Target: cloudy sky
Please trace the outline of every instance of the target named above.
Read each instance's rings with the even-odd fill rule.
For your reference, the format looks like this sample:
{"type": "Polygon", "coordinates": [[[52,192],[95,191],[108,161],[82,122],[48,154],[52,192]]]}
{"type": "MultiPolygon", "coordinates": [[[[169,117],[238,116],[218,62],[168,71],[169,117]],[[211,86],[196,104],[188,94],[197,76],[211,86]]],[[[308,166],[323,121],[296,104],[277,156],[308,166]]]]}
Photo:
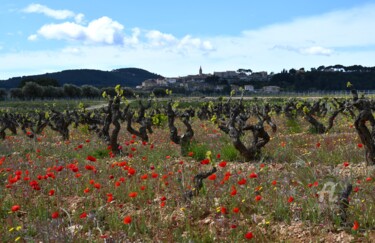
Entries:
{"type": "Polygon", "coordinates": [[[128,67],[137,67],[170,77],[197,73],[200,65],[205,73],[243,68],[249,68],[256,71],[280,72],[283,68],[308,68],[334,64],[375,66],[375,1],[353,0],[288,0],[284,1],[276,0],[253,1],[249,0],[191,0],[187,1],[167,0],[107,0],[71,0],[57,1],[1,0],[0,17],[0,79],[7,79],[11,77],[82,68],[106,70],[128,67]]]}

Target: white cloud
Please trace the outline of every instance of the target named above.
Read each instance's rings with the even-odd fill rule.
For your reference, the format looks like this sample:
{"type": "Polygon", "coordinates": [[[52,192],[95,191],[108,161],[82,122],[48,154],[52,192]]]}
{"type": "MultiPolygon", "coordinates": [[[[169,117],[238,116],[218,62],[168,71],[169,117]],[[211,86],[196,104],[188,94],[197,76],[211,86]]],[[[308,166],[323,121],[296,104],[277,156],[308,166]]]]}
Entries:
{"type": "Polygon", "coordinates": [[[38,35],[39,35],[47,39],[68,40],[71,41],[82,41],[86,43],[103,44],[123,44],[123,34],[122,32],[124,28],[121,24],[107,17],[102,17],[92,21],[86,26],[71,22],[66,22],[58,24],[50,24],[42,26],[38,31],[38,35]]]}
{"type": "Polygon", "coordinates": [[[78,14],[74,17],[75,21],[75,22],[80,24],[83,23],[84,19],[84,14],[80,13],[78,14]]]}
{"type": "Polygon", "coordinates": [[[152,46],[160,47],[178,43],[177,42],[177,38],[170,34],[163,33],[157,30],[150,30],[152,31],[148,31],[145,36],[148,38],[149,42],[152,46]]]}
{"type": "Polygon", "coordinates": [[[29,41],[33,41],[37,40],[37,35],[33,34],[34,35],[30,35],[28,38],[29,41]]]}
{"type": "Polygon", "coordinates": [[[31,4],[23,10],[23,12],[30,13],[40,13],[46,15],[46,16],[61,20],[69,18],[75,17],[75,13],[69,10],[54,10],[46,6],[39,4],[33,4],[35,3],[31,4]]]}
{"type": "Polygon", "coordinates": [[[300,53],[304,54],[313,55],[325,55],[327,56],[332,55],[333,51],[334,50],[326,48],[319,46],[310,46],[312,47],[304,48],[300,49],[300,53]]]}

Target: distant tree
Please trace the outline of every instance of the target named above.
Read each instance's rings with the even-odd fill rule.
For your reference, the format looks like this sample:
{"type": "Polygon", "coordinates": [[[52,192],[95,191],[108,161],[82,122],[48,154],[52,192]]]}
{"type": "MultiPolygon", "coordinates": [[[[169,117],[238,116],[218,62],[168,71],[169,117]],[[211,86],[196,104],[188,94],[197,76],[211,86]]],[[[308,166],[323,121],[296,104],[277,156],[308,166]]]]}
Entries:
{"type": "Polygon", "coordinates": [[[166,95],[166,89],[160,88],[155,88],[153,91],[154,95],[157,97],[165,97],[166,95]]]}
{"type": "Polygon", "coordinates": [[[43,95],[43,87],[37,84],[38,83],[31,82],[27,82],[26,85],[23,86],[22,91],[23,95],[26,99],[30,99],[41,98],[43,95]]]}
{"type": "Polygon", "coordinates": [[[63,88],[65,96],[68,97],[72,98],[76,98],[81,96],[81,88],[75,85],[71,84],[64,84],[63,88]]]}
{"type": "Polygon", "coordinates": [[[127,98],[135,97],[135,93],[134,93],[133,89],[129,88],[124,88],[123,91],[123,96],[127,98]]]}
{"type": "Polygon", "coordinates": [[[41,86],[51,86],[58,87],[60,86],[58,81],[56,79],[45,77],[39,77],[35,78],[26,78],[20,81],[19,88],[21,88],[25,86],[27,82],[33,82],[41,86]]]}
{"type": "Polygon", "coordinates": [[[91,85],[83,85],[82,87],[81,85],[82,95],[84,97],[91,98],[95,98],[100,97],[101,94],[99,89],[91,85]]]}
{"type": "Polygon", "coordinates": [[[9,90],[10,94],[10,97],[13,99],[24,99],[23,93],[21,88],[13,88],[9,90]]]}
{"type": "Polygon", "coordinates": [[[104,92],[111,97],[112,97],[116,96],[116,92],[114,87],[108,87],[104,88],[101,88],[100,91],[101,94],[104,92]]]}
{"type": "Polygon", "coordinates": [[[62,87],[48,86],[44,86],[43,88],[42,86],[43,92],[42,98],[61,98],[65,97],[65,95],[64,91],[62,87]]]}
{"type": "Polygon", "coordinates": [[[297,73],[297,70],[293,68],[289,70],[289,74],[292,74],[293,75],[297,73]]]}
{"type": "Polygon", "coordinates": [[[5,88],[0,88],[0,100],[4,100],[6,98],[8,94],[5,88]]]}

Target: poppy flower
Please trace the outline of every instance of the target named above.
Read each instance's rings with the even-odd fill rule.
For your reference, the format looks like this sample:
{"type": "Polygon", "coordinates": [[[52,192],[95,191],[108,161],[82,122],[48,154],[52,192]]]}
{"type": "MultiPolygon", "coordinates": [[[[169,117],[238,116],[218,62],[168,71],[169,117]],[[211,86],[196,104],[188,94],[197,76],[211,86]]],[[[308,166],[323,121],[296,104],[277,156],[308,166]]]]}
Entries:
{"type": "Polygon", "coordinates": [[[256,173],[252,172],[249,176],[249,178],[257,178],[258,176],[256,173]]]}
{"type": "Polygon", "coordinates": [[[227,214],[227,209],[225,207],[221,207],[221,213],[223,214],[227,214]]]}
{"type": "Polygon", "coordinates": [[[237,194],[237,190],[236,189],[233,185],[232,188],[232,190],[230,194],[231,196],[235,196],[237,194]]]}
{"type": "Polygon", "coordinates": [[[96,158],[94,156],[88,155],[86,159],[93,162],[96,162],[96,158]]]}
{"type": "Polygon", "coordinates": [[[246,184],[246,180],[247,179],[243,178],[239,180],[238,183],[239,185],[243,185],[246,184]]]}
{"type": "Polygon", "coordinates": [[[208,179],[211,180],[215,180],[216,178],[216,174],[213,174],[209,176],[208,179]]]}
{"type": "Polygon", "coordinates": [[[129,197],[134,198],[137,196],[137,192],[131,192],[130,194],[129,192],[129,197]]]}
{"type": "Polygon", "coordinates": [[[259,201],[263,198],[259,195],[257,195],[255,198],[256,201],[259,201]]]}
{"type": "Polygon", "coordinates": [[[245,234],[245,238],[248,239],[252,239],[253,237],[253,233],[252,232],[248,232],[245,234]]]}
{"type": "Polygon", "coordinates": [[[87,213],[85,212],[83,212],[80,216],[80,218],[86,218],[87,217],[87,213]]]}
{"type": "Polygon", "coordinates": [[[129,224],[133,221],[132,220],[130,216],[126,216],[123,220],[124,224],[129,224]]]}
{"type": "Polygon", "coordinates": [[[294,201],[294,197],[292,196],[290,196],[288,200],[289,204],[290,203],[294,201]]]}
{"type": "Polygon", "coordinates": [[[18,205],[14,205],[13,207],[12,205],[11,211],[14,212],[18,211],[20,208],[20,206],[18,205]]]}
{"type": "Polygon", "coordinates": [[[343,163],[344,167],[348,167],[349,166],[349,162],[345,162],[343,163]]]}
{"type": "Polygon", "coordinates": [[[59,217],[59,213],[56,211],[57,212],[53,212],[51,216],[54,220],[55,219],[59,217]]]}
{"type": "Polygon", "coordinates": [[[49,191],[49,196],[53,196],[55,193],[55,189],[54,191],[53,189],[49,191]]]}
{"type": "Polygon", "coordinates": [[[188,155],[190,157],[192,157],[194,154],[194,152],[189,152],[188,155]]]}
{"type": "Polygon", "coordinates": [[[277,182],[278,181],[274,180],[270,183],[275,186],[277,183],[277,182]]]}
{"type": "Polygon", "coordinates": [[[356,231],[359,229],[359,223],[356,221],[355,220],[352,228],[352,229],[356,231]]]}
{"type": "Polygon", "coordinates": [[[363,146],[363,144],[361,143],[359,143],[357,144],[358,148],[362,148],[363,146]]]}
{"type": "Polygon", "coordinates": [[[240,211],[238,207],[235,207],[235,209],[234,207],[232,211],[235,213],[238,213],[240,211]]]}
{"type": "Polygon", "coordinates": [[[224,167],[228,164],[227,163],[226,161],[223,161],[219,163],[219,166],[223,168],[224,167]]]}
{"type": "Polygon", "coordinates": [[[201,161],[202,166],[203,165],[205,165],[209,164],[210,160],[209,159],[205,159],[201,161]]]}

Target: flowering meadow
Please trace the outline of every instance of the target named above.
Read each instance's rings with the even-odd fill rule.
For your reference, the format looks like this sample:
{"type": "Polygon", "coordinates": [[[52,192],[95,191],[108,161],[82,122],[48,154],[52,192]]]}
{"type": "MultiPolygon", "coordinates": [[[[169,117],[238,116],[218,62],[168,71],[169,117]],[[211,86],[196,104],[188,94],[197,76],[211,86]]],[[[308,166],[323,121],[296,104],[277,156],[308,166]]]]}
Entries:
{"type": "MultiPolygon", "coordinates": [[[[63,140],[57,132],[47,127],[39,134],[28,136],[20,131],[16,135],[7,130],[5,139],[0,141],[0,237],[3,242],[214,242],[375,242],[375,167],[366,163],[365,150],[353,126],[354,120],[344,116],[339,116],[330,132],[319,134],[310,131],[310,124],[299,116],[292,122],[282,114],[271,116],[278,129],[274,133],[269,126],[264,126],[270,137],[269,143],[263,147],[261,156],[253,161],[246,161],[234,147],[228,134],[221,131],[213,120],[203,120],[193,117],[190,122],[194,133],[187,155],[181,155],[181,145],[172,142],[166,122],[159,121],[148,135],[147,143],[125,129],[126,122],[121,123],[121,129],[118,135],[119,153],[114,155],[106,142],[81,124],[69,127],[69,140],[63,140]],[[195,179],[198,174],[213,171],[203,179],[201,188],[195,186],[195,179]],[[352,187],[346,205],[339,202],[349,183],[352,187]]],[[[181,120],[176,120],[177,132],[183,132],[185,127],[181,120]]],[[[245,134],[242,139],[246,143],[251,134],[245,134]]]]}

